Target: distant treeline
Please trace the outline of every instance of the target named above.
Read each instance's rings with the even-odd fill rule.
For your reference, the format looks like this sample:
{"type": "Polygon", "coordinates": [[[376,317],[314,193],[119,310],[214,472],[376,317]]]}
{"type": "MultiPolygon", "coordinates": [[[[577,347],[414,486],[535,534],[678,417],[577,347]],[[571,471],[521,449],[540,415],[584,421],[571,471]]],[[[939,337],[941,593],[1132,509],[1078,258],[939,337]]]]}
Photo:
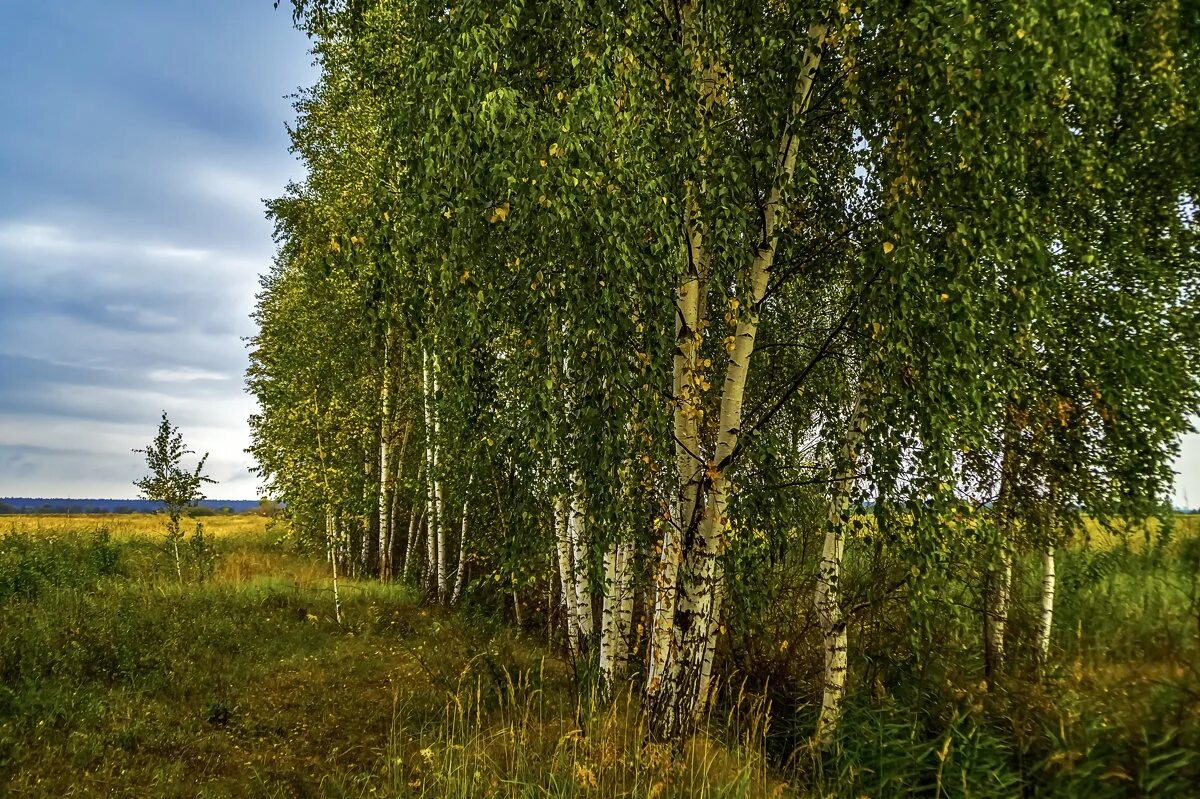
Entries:
{"type": "MultiPolygon", "coordinates": [[[[29,513],[61,513],[102,514],[144,513],[156,512],[162,508],[162,503],[143,499],[83,499],[4,497],[0,501],[0,514],[29,513]]],[[[269,512],[275,509],[274,504],[255,500],[201,500],[192,511],[199,514],[269,512]]]]}

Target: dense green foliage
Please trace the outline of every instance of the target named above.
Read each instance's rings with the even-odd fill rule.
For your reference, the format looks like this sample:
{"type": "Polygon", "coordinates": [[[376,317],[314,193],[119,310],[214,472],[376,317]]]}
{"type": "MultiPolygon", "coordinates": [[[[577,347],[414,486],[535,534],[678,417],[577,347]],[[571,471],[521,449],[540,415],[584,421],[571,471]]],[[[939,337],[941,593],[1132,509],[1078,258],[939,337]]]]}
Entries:
{"type": "MultiPolygon", "coordinates": [[[[899,724],[930,702],[932,728],[987,742],[1014,682],[1047,680],[1066,662],[1065,615],[1088,594],[1064,549],[1092,524],[1110,525],[1162,514],[1179,437],[1200,405],[1200,271],[1197,258],[1198,35],[1194,10],[1171,1],[816,4],[805,2],[452,4],[406,0],[296,2],[294,19],[312,38],[321,78],[299,97],[292,140],[309,176],[270,204],[280,251],[259,297],[249,385],[259,402],[252,453],[305,541],[322,541],[336,573],[409,579],[437,602],[467,601],[553,630],[583,689],[643,695],[652,739],[683,741],[705,715],[728,707],[737,683],[773,697],[781,758],[811,739],[825,755],[859,751],[859,709],[873,719],[894,700],[899,724]],[[978,714],[945,718],[946,693],[982,683],[989,697],[978,714]]],[[[1005,733],[980,762],[1026,762],[1021,743],[1005,733]]]]}

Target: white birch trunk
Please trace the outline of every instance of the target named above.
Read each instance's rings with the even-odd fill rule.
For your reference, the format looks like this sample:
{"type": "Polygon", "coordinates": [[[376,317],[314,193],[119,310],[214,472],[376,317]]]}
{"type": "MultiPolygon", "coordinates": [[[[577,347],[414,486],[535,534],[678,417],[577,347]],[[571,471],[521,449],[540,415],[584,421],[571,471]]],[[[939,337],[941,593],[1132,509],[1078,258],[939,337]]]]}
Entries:
{"type": "Polygon", "coordinates": [[[618,541],[604,555],[605,579],[601,626],[600,660],[601,686],[603,691],[611,697],[616,682],[624,675],[629,659],[629,645],[628,634],[632,618],[631,563],[632,546],[627,541],[618,541]]]}
{"type": "Polygon", "coordinates": [[[993,574],[994,584],[992,588],[992,607],[990,611],[990,668],[997,671],[1003,667],[1005,652],[1005,640],[1011,601],[1011,587],[1013,568],[1011,545],[1006,531],[1003,549],[1000,555],[1000,568],[993,574]]]}
{"type": "Polygon", "coordinates": [[[377,497],[378,507],[378,541],[377,539],[379,576],[385,579],[391,575],[391,542],[390,538],[391,522],[391,494],[393,482],[392,471],[393,466],[390,448],[391,429],[390,362],[390,329],[385,333],[384,344],[384,366],[381,389],[381,411],[379,457],[379,481],[377,497]]]}
{"type": "Polygon", "coordinates": [[[574,658],[580,655],[577,633],[580,628],[579,612],[575,587],[574,569],[572,565],[572,551],[569,530],[569,510],[566,498],[561,495],[555,499],[553,519],[561,596],[566,613],[566,635],[569,651],[574,658]]]}
{"type": "Polygon", "coordinates": [[[817,578],[814,606],[821,626],[824,642],[824,684],[821,709],[816,732],[817,740],[824,746],[830,742],[840,716],[847,671],[847,640],[846,623],[842,612],[840,583],[846,525],[849,520],[851,496],[857,470],[859,450],[865,435],[867,402],[866,389],[860,388],[850,419],[830,495],[827,523],[817,578]]]}
{"type": "MultiPolygon", "coordinates": [[[[577,625],[576,634],[579,640],[579,650],[585,650],[594,633],[594,620],[589,576],[587,572],[587,558],[588,552],[586,520],[578,492],[573,491],[569,505],[568,533],[572,550],[572,577],[577,613],[577,625]]],[[[578,485],[573,478],[572,485],[578,485]]]]}
{"type": "Polygon", "coordinates": [[[1038,634],[1040,662],[1045,663],[1049,653],[1051,638],[1054,607],[1056,573],[1055,564],[1055,549],[1053,545],[1047,545],[1043,551],[1042,560],[1043,576],[1041,590],[1041,614],[1038,634]]]}
{"type": "Polygon", "coordinates": [[[427,352],[423,352],[423,383],[424,417],[426,436],[427,489],[426,496],[427,544],[426,585],[432,585],[439,599],[443,596],[445,556],[441,512],[441,487],[438,475],[438,446],[437,439],[439,428],[436,412],[431,398],[436,398],[437,385],[436,378],[436,357],[434,357],[434,370],[431,378],[430,357],[427,352]]]}
{"type": "Polygon", "coordinates": [[[463,590],[466,567],[466,546],[468,527],[468,512],[471,480],[469,478],[465,494],[467,498],[463,501],[461,523],[460,544],[458,552],[458,564],[456,572],[454,589],[451,598],[451,604],[457,604],[463,590]]]}
{"type": "Polygon", "coordinates": [[[719,407],[713,460],[705,465],[699,443],[699,396],[706,383],[696,364],[702,314],[706,259],[694,197],[689,198],[688,263],[677,296],[677,350],[675,366],[677,461],[682,487],[677,532],[693,543],[682,557],[669,550],[664,536],[663,564],[674,568],[674,585],[663,585],[670,572],[660,569],[648,690],[655,737],[676,738],[705,708],[721,612],[720,561],[726,544],[728,484],[725,470],[730,467],[740,437],[744,394],[757,332],[760,307],[764,300],[775,255],[782,189],[792,180],[798,147],[797,122],[808,106],[815,74],[819,66],[826,28],[817,25],[809,32],[814,44],[807,50],[779,146],[773,181],[764,203],[762,239],[744,273],[749,290],[731,342],[726,340],[727,360],[719,407]],[[672,603],[674,613],[665,618],[672,603]],[[705,497],[704,480],[710,486],[705,497]]]}
{"type": "Polygon", "coordinates": [[[989,574],[989,584],[985,593],[986,608],[985,612],[986,636],[984,656],[985,678],[990,681],[1004,666],[1007,627],[1011,602],[1011,589],[1013,570],[1013,557],[1012,516],[1010,504],[1017,465],[1011,429],[1006,428],[1004,450],[1002,456],[999,490],[996,505],[1001,537],[1000,566],[989,574]]]}
{"type": "MultiPolygon", "coordinates": [[[[432,474],[436,509],[437,565],[437,595],[440,602],[445,603],[448,598],[447,550],[445,538],[445,525],[443,521],[443,489],[439,467],[440,463],[440,421],[437,407],[435,403],[433,408],[434,442],[434,468],[432,474]]],[[[438,359],[436,353],[432,357],[432,376],[433,396],[436,400],[438,392],[438,359]]]]}
{"type": "Polygon", "coordinates": [[[673,366],[673,424],[675,436],[675,468],[679,489],[664,525],[654,583],[655,600],[648,651],[647,694],[652,698],[665,689],[674,665],[677,605],[680,598],[679,572],[683,557],[683,542],[700,517],[701,482],[703,475],[699,428],[701,409],[698,389],[704,379],[698,368],[698,356],[701,339],[701,307],[703,260],[702,235],[697,226],[692,203],[687,233],[687,264],[676,293],[676,347],[673,366]]]}
{"type": "Polygon", "coordinates": [[[338,559],[339,555],[338,536],[338,527],[332,511],[326,510],[326,535],[331,556],[332,580],[332,589],[335,613],[335,619],[340,626],[342,622],[342,617],[340,599],[338,573],[338,559]]]}
{"type": "Polygon", "coordinates": [[[419,464],[416,478],[414,499],[411,505],[408,534],[404,558],[403,571],[405,578],[409,577],[414,565],[425,512],[425,504],[422,499],[424,491],[422,482],[425,466],[424,459],[419,464]]]}

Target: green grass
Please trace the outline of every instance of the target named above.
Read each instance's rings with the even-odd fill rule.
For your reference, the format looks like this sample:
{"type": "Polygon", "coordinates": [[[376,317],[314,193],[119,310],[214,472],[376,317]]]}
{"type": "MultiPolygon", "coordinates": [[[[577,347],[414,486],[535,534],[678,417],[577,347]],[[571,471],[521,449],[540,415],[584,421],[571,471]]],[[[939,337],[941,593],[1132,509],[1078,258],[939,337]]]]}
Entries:
{"type": "Polygon", "coordinates": [[[426,607],[404,586],[344,580],[341,587],[345,624],[334,622],[332,598],[319,561],[287,550],[266,532],[221,537],[216,580],[179,586],[168,558],[153,537],[123,536],[119,542],[102,530],[71,532],[58,529],[37,535],[9,531],[0,538],[0,562],[9,578],[0,615],[0,796],[381,796],[414,797],[535,796],[740,797],[768,795],[780,784],[769,776],[760,750],[696,739],[683,757],[646,743],[641,719],[630,698],[607,706],[577,696],[567,667],[527,638],[485,619],[444,614],[426,607]]]}
{"type": "MultiPolygon", "coordinates": [[[[1200,640],[1194,579],[1200,551],[1194,536],[1180,536],[1160,546],[1075,548],[1060,553],[1058,624],[1052,661],[1041,676],[1016,668],[989,691],[980,686],[974,658],[978,635],[969,612],[949,617],[933,632],[938,672],[908,671],[896,631],[906,624],[903,607],[882,608],[881,644],[855,629],[859,658],[873,646],[893,645],[889,669],[869,683],[860,662],[853,664],[849,706],[834,747],[823,753],[805,742],[812,689],[801,676],[767,693],[726,695],[704,729],[679,749],[648,743],[634,687],[613,703],[577,694],[569,668],[544,647],[544,634],[524,634],[485,615],[449,614],[424,606],[415,592],[401,585],[343,581],[344,624],[335,623],[329,582],[321,559],[293,549],[261,521],[214,534],[219,556],[211,582],[179,584],[154,529],[48,526],[0,533],[0,796],[661,797],[1191,797],[1200,785],[1200,640]]],[[[1036,592],[1036,562],[1020,563],[1022,593],[1036,592]]],[[[1016,614],[1017,641],[1033,621],[1016,614]]],[[[792,648],[818,653],[810,641],[798,639],[792,648]]]]}

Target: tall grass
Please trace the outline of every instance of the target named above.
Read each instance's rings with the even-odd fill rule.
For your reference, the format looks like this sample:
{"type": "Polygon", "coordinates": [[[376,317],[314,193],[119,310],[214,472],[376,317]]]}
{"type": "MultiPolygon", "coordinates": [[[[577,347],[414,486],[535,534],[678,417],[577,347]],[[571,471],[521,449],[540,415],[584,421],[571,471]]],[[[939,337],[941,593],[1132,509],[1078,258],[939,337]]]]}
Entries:
{"type": "MultiPolygon", "coordinates": [[[[403,585],[348,581],[344,584],[345,624],[336,623],[324,565],[266,529],[216,530],[217,566],[211,582],[180,585],[155,529],[44,528],[0,533],[0,795],[64,796],[655,797],[1190,797],[1200,784],[1200,631],[1196,611],[1196,539],[1182,534],[1143,544],[1076,547],[1061,553],[1058,625],[1050,663],[1040,673],[1017,668],[989,688],[980,682],[975,618],[967,607],[946,616],[934,639],[916,639],[907,631],[904,605],[887,606],[857,630],[850,701],[834,744],[824,751],[809,742],[814,690],[805,660],[780,661],[779,685],[733,680],[697,733],[679,747],[649,743],[634,680],[614,701],[577,691],[573,670],[540,643],[486,615],[448,614],[422,604],[417,593],[403,585]],[[913,640],[931,640],[939,670],[922,669],[913,640]]],[[[1036,593],[1036,562],[1020,563],[1020,592],[1036,593]]],[[[814,649],[803,631],[781,655],[814,649]]],[[[1017,646],[1033,620],[1015,614],[1017,646]]]]}

